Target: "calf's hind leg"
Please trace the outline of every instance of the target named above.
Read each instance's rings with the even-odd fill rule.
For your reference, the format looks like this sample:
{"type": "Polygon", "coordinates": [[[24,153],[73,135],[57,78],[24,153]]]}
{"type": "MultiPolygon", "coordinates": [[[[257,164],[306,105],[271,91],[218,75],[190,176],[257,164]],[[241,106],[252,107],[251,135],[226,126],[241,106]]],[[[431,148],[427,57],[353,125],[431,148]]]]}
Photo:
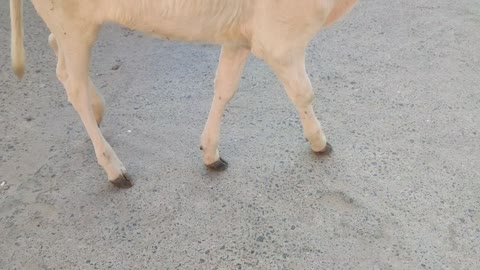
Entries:
{"type": "MultiPolygon", "coordinates": [[[[52,32],[48,37],[48,42],[50,46],[54,51],[57,57],[57,65],[56,69],[57,77],[64,87],[65,88],[67,87],[68,73],[67,75],[65,64],[65,57],[60,49],[59,50],[58,44],[52,32]]],[[[105,103],[103,98],[97,91],[93,83],[89,77],[89,90],[91,97],[91,104],[97,124],[99,126],[103,118],[104,114],[105,103]]]]}
{"type": "Polygon", "coordinates": [[[99,119],[95,112],[93,99],[95,95],[91,89],[95,89],[89,77],[89,68],[91,52],[91,48],[96,38],[98,30],[98,26],[87,25],[81,28],[77,25],[70,27],[67,23],[62,26],[68,34],[68,36],[56,35],[57,41],[50,44],[56,45],[59,58],[58,68],[60,76],[59,77],[66,88],[68,99],[71,103],[79,115],[93,144],[98,162],[106,172],[109,181],[116,186],[124,188],[131,187],[132,184],[126,175],[126,171],[122,163],[104,137],[98,126],[99,119]]]}

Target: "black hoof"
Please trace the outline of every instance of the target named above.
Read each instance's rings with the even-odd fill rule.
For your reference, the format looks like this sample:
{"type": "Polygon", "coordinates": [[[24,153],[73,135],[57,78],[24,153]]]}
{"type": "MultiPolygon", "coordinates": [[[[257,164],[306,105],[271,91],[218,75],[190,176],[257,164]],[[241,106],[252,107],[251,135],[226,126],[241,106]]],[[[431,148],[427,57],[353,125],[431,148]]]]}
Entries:
{"type": "Polygon", "coordinates": [[[333,147],[328,143],[327,143],[324,149],[318,152],[314,152],[318,155],[325,156],[323,155],[328,155],[333,151],[333,147]]]}
{"type": "Polygon", "coordinates": [[[118,178],[112,181],[110,181],[115,187],[122,188],[129,188],[133,186],[132,182],[129,180],[127,175],[125,174],[121,174],[118,178]]]}
{"type": "Polygon", "coordinates": [[[228,168],[228,164],[224,159],[220,158],[219,160],[209,165],[206,165],[207,168],[211,170],[218,171],[223,171],[227,169],[228,168]]]}

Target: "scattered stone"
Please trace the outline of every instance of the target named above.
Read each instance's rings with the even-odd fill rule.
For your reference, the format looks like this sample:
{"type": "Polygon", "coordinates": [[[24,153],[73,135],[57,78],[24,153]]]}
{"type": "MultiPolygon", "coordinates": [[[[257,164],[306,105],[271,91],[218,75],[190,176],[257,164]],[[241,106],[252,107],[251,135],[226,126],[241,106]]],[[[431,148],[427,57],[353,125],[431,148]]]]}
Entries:
{"type": "Polygon", "coordinates": [[[113,65],[111,69],[114,70],[118,70],[120,68],[121,64],[117,63],[118,64],[113,65]]]}

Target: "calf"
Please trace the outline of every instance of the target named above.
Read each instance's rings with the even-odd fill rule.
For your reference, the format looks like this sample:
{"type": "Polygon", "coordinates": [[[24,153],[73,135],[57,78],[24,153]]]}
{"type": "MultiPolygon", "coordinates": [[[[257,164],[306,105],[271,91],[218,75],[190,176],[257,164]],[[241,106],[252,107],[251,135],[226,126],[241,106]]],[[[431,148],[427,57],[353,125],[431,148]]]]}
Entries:
{"type": "MultiPolygon", "coordinates": [[[[89,76],[91,49],[102,25],[108,22],[114,22],[126,27],[161,37],[178,40],[207,42],[222,45],[220,57],[215,80],[213,101],[205,127],[201,137],[201,148],[205,165],[212,170],[224,170],[228,164],[220,157],[218,149],[220,124],[225,107],[235,93],[246,60],[250,53],[262,59],[268,63],[284,86],[290,98],[296,107],[302,123],[305,136],[310,143],[312,150],[321,154],[327,154],[332,150],[316,117],[312,105],[314,95],[310,81],[305,70],[305,49],[308,43],[319,30],[337,20],[351,9],[357,0],[152,0],[32,0],[33,5],[50,30],[49,43],[58,58],[56,75],[67,91],[68,99],[78,113],[93,144],[98,162],[103,168],[112,184],[119,187],[129,187],[133,184],[128,178],[124,166],[102,134],[99,125],[102,119],[104,110],[104,100],[97,92],[89,76]]],[[[24,58],[22,16],[22,0],[10,0],[10,7],[12,34],[12,67],[16,75],[21,78],[24,72],[24,58]]]]}

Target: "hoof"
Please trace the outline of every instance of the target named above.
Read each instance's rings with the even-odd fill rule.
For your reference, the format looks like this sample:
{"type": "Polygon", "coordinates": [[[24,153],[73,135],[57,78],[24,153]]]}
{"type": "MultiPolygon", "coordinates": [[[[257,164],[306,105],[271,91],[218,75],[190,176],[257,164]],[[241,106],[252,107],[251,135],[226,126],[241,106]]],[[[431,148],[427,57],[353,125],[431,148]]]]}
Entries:
{"type": "Polygon", "coordinates": [[[129,188],[133,186],[132,182],[129,180],[127,175],[123,173],[118,177],[118,178],[112,181],[110,181],[115,187],[122,188],[129,188]]]}
{"type": "Polygon", "coordinates": [[[214,171],[223,171],[227,169],[228,168],[228,164],[224,159],[220,158],[219,160],[209,165],[206,165],[207,168],[214,171]]]}
{"type": "Polygon", "coordinates": [[[324,149],[320,151],[316,152],[314,152],[318,155],[325,156],[323,155],[328,155],[333,151],[333,147],[328,143],[327,143],[324,149]]]}

